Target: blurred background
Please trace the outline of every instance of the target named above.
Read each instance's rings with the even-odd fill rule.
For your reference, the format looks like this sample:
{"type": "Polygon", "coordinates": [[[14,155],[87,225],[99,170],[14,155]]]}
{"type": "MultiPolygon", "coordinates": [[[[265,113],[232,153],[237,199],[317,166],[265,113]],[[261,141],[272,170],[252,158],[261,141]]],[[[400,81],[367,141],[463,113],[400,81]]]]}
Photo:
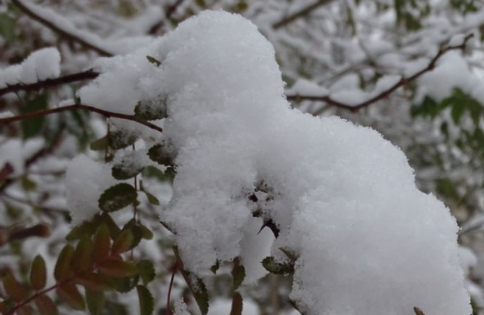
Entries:
{"type": "MultiPolygon", "coordinates": [[[[415,172],[416,183],[422,191],[434,194],[447,205],[461,227],[459,238],[461,258],[476,315],[484,305],[484,158],[484,2],[480,0],[106,0],[74,0],[14,1],[2,0],[0,4],[0,68],[19,63],[34,51],[44,47],[57,47],[62,54],[61,71],[63,76],[90,70],[95,60],[101,57],[129,53],[175,28],[177,24],[203,10],[219,9],[240,14],[252,21],[273,45],[286,87],[286,94],[293,107],[313,115],[329,116],[336,115],[358,124],[374,128],[406,154],[415,172]],[[423,68],[425,73],[413,78],[423,68]]],[[[70,229],[69,205],[65,202],[64,176],[67,163],[80,152],[95,156],[100,154],[89,145],[106,134],[105,120],[97,115],[77,111],[0,126],[0,268],[8,267],[26,278],[33,258],[40,252],[47,260],[50,271],[70,229]],[[16,162],[12,169],[6,165],[7,160],[16,162]]],[[[156,261],[157,280],[150,285],[155,293],[155,314],[164,314],[166,310],[165,297],[174,260],[169,233],[158,223],[157,214],[169,201],[171,194],[170,178],[152,170],[143,174],[143,180],[151,193],[159,199],[161,206],[145,205],[141,207],[142,215],[155,233],[154,239],[144,243],[136,254],[156,261]]],[[[0,117],[55,107],[65,99],[74,99],[78,89],[85,81],[14,93],[0,93],[0,117]]],[[[263,314],[287,314],[293,311],[287,298],[291,282],[287,277],[268,275],[260,283],[244,287],[244,315],[263,314]]],[[[212,303],[210,315],[230,314],[230,268],[222,266],[219,273],[207,281],[212,303]]],[[[109,296],[105,314],[134,314],[136,301],[131,294],[109,296]]],[[[175,279],[175,296],[189,296],[182,279],[175,279]]],[[[74,313],[61,307],[61,313],[74,313]]]]}

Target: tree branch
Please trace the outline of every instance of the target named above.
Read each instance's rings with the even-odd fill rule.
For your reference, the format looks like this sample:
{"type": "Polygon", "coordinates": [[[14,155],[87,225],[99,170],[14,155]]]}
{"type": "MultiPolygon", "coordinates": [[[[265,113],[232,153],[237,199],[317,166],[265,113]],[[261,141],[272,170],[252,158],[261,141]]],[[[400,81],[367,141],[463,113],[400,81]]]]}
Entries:
{"type": "Polygon", "coordinates": [[[329,95],[325,96],[294,95],[287,95],[287,99],[290,101],[302,101],[306,100],[311,101],[324,102],[329,105],[354,112],[366,107],[386,98],[399,88],[416,80],[426,73],[434,69],[439,59],[448,52],[454,50],[465,50],[468,42],[473,36],[473,34],[469,34],[464,39],[463,43],[459,45],[445,47],[440,49],[438,53],[434,56],[426,67],[418,72],[407,78],[403,77],[391,87],[377,95],[367,100],[355,105],[346,104],[333,99],[329,95]]]}
{"type": "Polygon", "coordinates": [[[165,11],[165,15],[164,19],[161,20],[155,24],[151,27],[148,33],[152,35],[156,34],[159,29],[164,25],[167,20],[170,20],[173,15],[176,12],[177,8],[186,0],[176,0],[173,4],[167,7],[165,11]]]}
{"type": "Polygon", "coordinates": [[[32,112],[17,116],[4,118],[0,119],[0,124],[6,124],[18,121],[26,120],[38,117],[48,116],[49,115],[66,111],[75,110],[85,110],[97,113],[107,118],[116,118],[133,121],[152,129],[162,133],[163,129],[149,122],[141,120],[137,118],[133,115],[129,115],[118,113],[112,112],[91,106],[87,105],[77,104],[73,104],[75,105],[70,105],[56,108],[43,110],[32,112]]]}
{"type": "Polygon", "coordinates": [[[11,93],[16,93],[20,91],[36,91],[38,90],[57,86],[85,80],[90,80],[95,78],[100,75],[92,69],[82,72],[76,73],[53,79],[49,79],[30,84],[17,83],[17,84],[7,86],[7,87],[0,89],[0,97],[6,94],[11,93]]]}
{"type": "Polygon", "coordinates": [[[283,18],[277,22],[274,23],[273,26],[274,29],[278,29],[306,16],[316,9],[321,6],[329,3],[333,1],[334,0],[319,0],[314,3],[303,8],[288,16],[283,18]]]}
{"type": "Polygon", "coordinates": [[[95,44],[91,43],[84,39],[63,29],[58,25],[54,22],[47,19],[32,10],[27,6],[20,0],[12,0],[12,3],[28,16],[45,26],[64,37],[71,41],[77,42],[84,47],[94,51],[103,56],[113,56],[113,54],[100,47],[96,46],[95,44]]]}
{"type": "Polygon", "coordinates": [[[4,315],[11,315],[18,311],[20,309],[34,300],[40,296],[41,296],[65,284],[74,280],[74,278],[68,278],[68,279],[58,282],[52,286],[37,292],[29,298],[28,299],[17,304],[6,312],[5,311],[4,315]]]}

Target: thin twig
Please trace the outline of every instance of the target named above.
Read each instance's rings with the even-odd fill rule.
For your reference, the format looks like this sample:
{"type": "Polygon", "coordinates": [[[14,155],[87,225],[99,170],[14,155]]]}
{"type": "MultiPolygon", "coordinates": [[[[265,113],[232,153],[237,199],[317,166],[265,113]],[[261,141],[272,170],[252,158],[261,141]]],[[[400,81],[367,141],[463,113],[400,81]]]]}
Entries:
{"type": "Polygon", "coordinates": [[[159,132],[163,132],[163,129],[149,122],[141,120],[137,118],[133,115],[129,115],[118,113],[113,112],[87,105],[77,104],[73,104],[75,105],[70,105],[56,108],[37,111],[28,113],[21,115],[10,117],[0,119],[0,125],[20,121],[26,120],[38,117],[48,116],[49,115],[66,111],[75,110],[85,110],[97,113],[107,118],[117,118],[136,122],[159,132]]]}
{"type": "Polygon", "coordinates": [[[170,307],[171,295],[172,290],[174,282],[174,279],[179,267],[179,262],[178,257],[177,257],[175,265],[174,265],[172,273],[168,290],[166,306],[167,310],[167,315],[172,315],[172,312],[170,307]]]}
{"type": "Polygon", "coordinates": [[[323,96],[295,95],[287,95],[287,99],[291,101],[305,101],[303,100],[312,101],[324,102],[329,105],[354,112],[366,107],[386,98],[399,88],[416,80],[426,73],[434,69],[439,59],[448,52],[454,50],[465,50],[468,42],[473,36],[473,34],[468,34],[465,38],[462,44],[453,46],[448,46],[439,50],[439,52],[434,56],[426,67],[418,72],[407,78],[403,77],[391,87],[377,95],[367,100],[355,105],[346,104],[333,99],[329,95],[323,96]]]}
{"type": "Polygon", "coordinates": [[[73,276],[72,278],[67,279],[56,283],[56,284],[52,286],[37,292],[32,296],[26,300],[21,302],[21,303],[16,304],[13,308],[4,313],[3,315],[11,315],[18,311],[19,309],[28,304],[34,300],[38,297],[43,295],[65,284],[74,280],[73,276]]]}
{"type": "Polygon", "coordinates": [[[71,41],[76,42],[87,48],[96,52],[102,56],[112,56],[112,53],[91,43],[80,37],[65,30],[60,27],[53,22],[48,20],[42,16],[38,14],[29,8],[20,0],[12,0],[12,3],[17,7],[24,13],[33,19],[37,21],[55,32],[71,41]]]}
{"type": "Polygon", "coordinates": [[[277,29],[287,25],[297,20],[306,16],[312,12],[316,9],[321,6],[329,3],[333,1],[334,0],[319,0],[314,3],[303,8],[288,16],[283,18],[277,22],[274,23],[273,26],[274,29],[277,29]]]}
{"type": "Polygon", "coordinates": [[[159,21],[151,27],[148,33],[152,35],[156,34],[159,29],[166,23],[166,21],[170,20],[171,18],[178,8],[185,0],[176,0],[172,5],[168,6],[165,12],[165,15],[163,19],[159,21]]]}
{"type": "Polygon", "coordinates": [[[4,88],[0,89],[0,97],[6,94],[11,93],[16,93],[22,91],[37,91],[43,89],[71,83],[86,80],[90,80],[95,78],[100,75],[92,69],[86,71],[72,74],[60,77],[53,79],[49,79],[29,84],[18,83],[13,85],[10,85],[4,88]]]}

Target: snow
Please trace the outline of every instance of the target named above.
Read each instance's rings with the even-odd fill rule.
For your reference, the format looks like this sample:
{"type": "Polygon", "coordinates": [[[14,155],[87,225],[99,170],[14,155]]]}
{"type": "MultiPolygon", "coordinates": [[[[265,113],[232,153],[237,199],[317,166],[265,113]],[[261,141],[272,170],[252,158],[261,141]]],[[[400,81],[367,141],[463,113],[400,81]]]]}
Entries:
{"type": "Polygon", "coordinates": [[[55,48],[44,48],[36,51],[31,54],[20,64],[10,66],[0,70],[0,88],[2,88],[19,83],[26,84],[34,83],[38,81],[55,78],[59,76],[60,72],[60,65],[61,57],[59,51],[55,48]]]}
{"type": "Polygon", "coordinates": [[[106,164],[97,162],[85,155],[79,155],[70,162],[67,169],[65,181],[66,181],[66,197],[68,206],[72,216],[72,222],[74,225],[90,219],[100,211],[98,204],[98,200],[101,194],[108,188],[117,184],[111,173],[111,168],[106,164]]]}
{"type": "Polygon", "coordinates": [[[287,92],[288,94],[303,95],[320,96],[324,96],[328,94],[328,93],[327,89],[311,81],[304,79],[298,79],[294,84],[287,92]]]}
{"type": "MultiPolygon", "coordinates": [[[[209,310],[208,315],[225,315],[230,314],[232,307],[232,301],[225,299],[217,299],[211,302],[209,310]]],[[[258,306],[252,301],[244,298],[243,305],[242,315],[256,315],[260,314],[258,306]]],[[[187,315],[185,314],[180,314],[176,313],[176,315],[187,315]]]]}
{"type": "MultiPolygon", "coordinates": [[[[457,224],[447,208],[433,196],[422,193],[415,186],[414,175],[403,153],[374,130],[357,126],[336,117],[318,118],[291,109],[283,94],[284,85],[272,45],[258,32],[257,27],[240,16],[217,11],[205,12],[180,24],[176,30],[132,54],[100,61],[98,67],[102,74],[78,93],[83,100],[109,110],[132,114],[138,101],[167,99],[168,115],[160,141],[169,141],[176,150],[176,176],[173,186],[173,198],[160,217],[172,228],[185,268],[200,275],[207,274],[216,260],[229,261],[244,254],[254,239],[246,234],[255,233],[253,212],[257,210],[278,224],[281,234],[272,246],[272,255],[281,260],[287,259],[279,248],[289,249],[297,256],[291,299],[307,314],[338,314],[411,315],[416,305],[428,315],[457,315],[471,313],[468,295],[464,288],[463,273],[459,260],[457,242],[457,224]],[[270,198],[253,202],[247,197],[262,185],[270,198]],[[160,68],[146,60],[147,54],[162,62],[160,68]]],[[[343,91],[333,92],[355,104],[364,97],[356,88],[352,94],[345,96],[343,91]]],[[[82,159],[83,169],[91,167],[99,173],[101,168],[82,159]]],[[[252,282],[261,275],[250,267],[248,276],[252,282]]],[[[71,181],[71,192],[80,187],[71,181]]],[[[262,257],[258,251],[253,256],[262,257]]],[[[385,78],[385,84],[393,81],[385,78]]]]}

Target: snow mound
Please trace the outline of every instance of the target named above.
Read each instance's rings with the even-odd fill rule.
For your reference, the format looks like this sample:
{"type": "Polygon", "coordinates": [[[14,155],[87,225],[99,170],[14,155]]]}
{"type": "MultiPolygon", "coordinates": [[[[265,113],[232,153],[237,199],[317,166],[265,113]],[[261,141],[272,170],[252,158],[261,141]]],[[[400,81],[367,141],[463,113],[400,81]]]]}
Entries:
{"type": "Polygon", "coordinates": [[[332,314],[411,315],[416,305],[428,315],[462,315],[471,313],[469,298],[463,284],[463,273],[459,263],[457,241],[458,226],[446,207],[433,196],[422,193],[415,186],[413,173],[403,153],[374,130],[357,126],[338,118],[317,118],[291,109],[283,94],[283,83],[273,48],[252,23],[239,16],[221,12],[205,12],[184,22],[173,32],[132,54],[100,61],[97,67],[103,74],[79,92],[83,102],[129,114],[140,101],[148,101],[156,107],[168,103],[168,118],[164,123],[164,132],[159,140],[171,143],[176,151],[176,174],[173,199],[160,217],[173,229],[185,266],[198,274],[206,273],[216,260],[229,261],[247,252],[247,248],[263,243],[262,247],[242,262],[251,266],[250,258],[259,260],[267,241],[247,236],[253,224],[254,213],[274,222],[281,232],[272,246],[272,255],[281,261],[287,259],[279,248],[288,249],[297,256],[292,298],[306,314],[332,314]],[[156,58],[162,66],[149,62],[145,56],[156,58]],[[248,197],[255,193],[258,201],[248,197]]]}
{"type": "Polygon", "coordinates": [[[58,77],[60,73],[60,65],[61,57],[59,51],[55,48],[44,48],[36,51],[29,55],[21,64],[10,66],[0,70],[0,88],[1,88],[20,83],[25,84],[29,84],[44,80],[58,77]]]}

